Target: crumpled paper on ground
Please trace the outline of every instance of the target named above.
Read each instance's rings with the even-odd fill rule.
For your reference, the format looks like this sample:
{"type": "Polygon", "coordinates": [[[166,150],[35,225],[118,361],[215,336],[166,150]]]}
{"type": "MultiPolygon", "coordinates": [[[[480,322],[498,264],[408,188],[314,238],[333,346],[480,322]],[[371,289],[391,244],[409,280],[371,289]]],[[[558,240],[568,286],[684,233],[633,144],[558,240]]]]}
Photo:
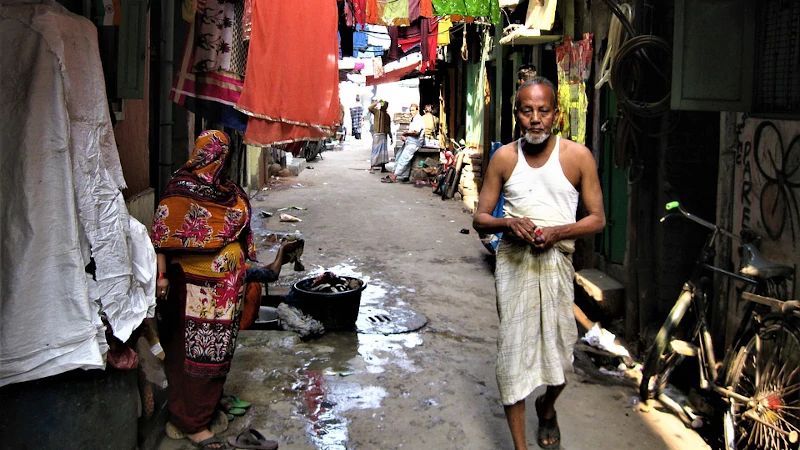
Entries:
{"type": "Polygon", "coordinates": [[[630,356],[628,351],[622,346],[615,343],[616,336],[612,333],[596,324],[583,336],[582,341],[591,346],[607,351],[616,355],[626,357],[630,356]]]}

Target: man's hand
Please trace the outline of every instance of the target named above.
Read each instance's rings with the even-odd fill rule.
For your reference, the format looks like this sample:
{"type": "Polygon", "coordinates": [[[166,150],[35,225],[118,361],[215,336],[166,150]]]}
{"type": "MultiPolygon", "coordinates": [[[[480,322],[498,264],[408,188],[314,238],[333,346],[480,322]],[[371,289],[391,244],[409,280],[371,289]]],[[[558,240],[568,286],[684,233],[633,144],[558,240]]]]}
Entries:
{"type": "Polygon", "coordinates": [[[512,233],[524,240],[535,245],[537,244],[536,237],[536,226],[533,221],[526,217],[524,218],[513,218],[509,219],[508,226],[512,233]]]}
{"type": "Polygon", "coordinates": [[[543,227],[535,230],[534,247],[541,250],[545,250],[554,246],[560,239],[556,230],[555,227],[543,227]]]}
{"type": "Polygon", "coordinates": [[[401,134],[401,139],[404,143],[406,139],[406,138],[405,134],[404,134],[402,136],[401,134]]]}

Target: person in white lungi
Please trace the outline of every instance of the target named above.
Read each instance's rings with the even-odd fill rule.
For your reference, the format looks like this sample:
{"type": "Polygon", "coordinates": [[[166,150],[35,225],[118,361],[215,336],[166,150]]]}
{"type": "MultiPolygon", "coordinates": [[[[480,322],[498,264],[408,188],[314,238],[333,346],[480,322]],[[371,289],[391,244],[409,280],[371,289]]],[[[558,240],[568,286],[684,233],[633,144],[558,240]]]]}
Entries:
{"type": "Polygon", "coordinates": [[[525,398],[539,386],[547,385],[545,393],[535,403],[539,425],[537,440],[540,447],[550,449],[560,446],[560,433],[554,404],[566,384],[565,371],[572,369],[572,351],[578,336],[573,309],[574,300],[572,255],[576,239],[597,233],[606,225],[600,183],[593,155],[585,146],[550,134],[558,115],[555,86],[546,78],[536,77],[521,85],[516,94],[515,112],[520,128],[521,139],[500,148],[490,161],[472,226],[480,233],[492,234],[502,232],[503,238],[497,250],[495,275],[500,329],[498,341],[497,380],[503,405],[516,450],[527,449],[525,423],[525,398]],[[492,216],[501,191],[505,200],[502,219],[492,216]],[[576,222],[576,213],[580,196],[589,214],[576,222]]]}

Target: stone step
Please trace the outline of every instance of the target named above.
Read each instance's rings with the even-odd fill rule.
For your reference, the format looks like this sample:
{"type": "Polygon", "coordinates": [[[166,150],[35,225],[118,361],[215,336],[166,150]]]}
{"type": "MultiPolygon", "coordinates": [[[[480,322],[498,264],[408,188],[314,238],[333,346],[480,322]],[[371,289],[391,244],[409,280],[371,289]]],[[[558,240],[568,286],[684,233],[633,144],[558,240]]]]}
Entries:
{"type": "Polygon", "coordinates": [[[576,290],[576,297],[582,296],[591,302],[601,310],[608,318],[613,319],[621,317],[624,312],[625,293],[624,287],[620,282],[601,271],[596,269],[583,269],[575,273],[575,280],[580,290],[576,290]]]}

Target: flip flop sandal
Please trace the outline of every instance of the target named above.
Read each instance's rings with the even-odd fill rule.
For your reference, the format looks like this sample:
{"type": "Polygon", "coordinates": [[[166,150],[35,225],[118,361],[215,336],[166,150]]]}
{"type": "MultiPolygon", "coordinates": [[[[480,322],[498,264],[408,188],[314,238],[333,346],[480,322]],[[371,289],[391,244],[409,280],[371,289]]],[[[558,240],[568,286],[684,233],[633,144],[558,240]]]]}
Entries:
{"type": "Polygon", "coordinates": [[[221,402],[229,405],[233,408],[241,408],[246,409],[251,406],[251,402],[244,401],[234,395],[226,395],[221,398],[221,402]]]}
{"type": "Polygon", "coordinates": [[[387,176],[382,178],[381,177],[381,182],[384,183],[394,183],[396,182],[392,180],[391,177],[387,176]]]}
{"type": "Polygon", "coordinates": [[[261,433],[254,429],[248,429],[240,433],[237,437],[229,436],[227,442],[227,443],[237,448],[244,449],[272,450],[276,450],[279,446],[278,442],[271,440],[267,440],[261,433]]]}
{"type": "Polygon", "coordinates": [[[242,416],[246,414],[246,410],[242,408],[230,408],[230,409],[226,411],[226,413],[231,415],[238,416],[242,416]]]}
{"type": "Polygon", "coordinates": [[[551,419],[545,419],[539,410],[540,396],[535,402],[536,413],[539,420],[539,426],[537,434],[537,443],[540,448],[550,450],[559,448],[560,444],[560,428],[557,421],[557,413],[551,419]],[[543,443],[547,440],[554,440],[548,444],[543,443]]]}
{"type": "Polygon", "coordinates": [[[206,450],[233,450],[229,443],[216,436],[211,437],[199,442],[191,442],[195,447],[206,450]]]}

